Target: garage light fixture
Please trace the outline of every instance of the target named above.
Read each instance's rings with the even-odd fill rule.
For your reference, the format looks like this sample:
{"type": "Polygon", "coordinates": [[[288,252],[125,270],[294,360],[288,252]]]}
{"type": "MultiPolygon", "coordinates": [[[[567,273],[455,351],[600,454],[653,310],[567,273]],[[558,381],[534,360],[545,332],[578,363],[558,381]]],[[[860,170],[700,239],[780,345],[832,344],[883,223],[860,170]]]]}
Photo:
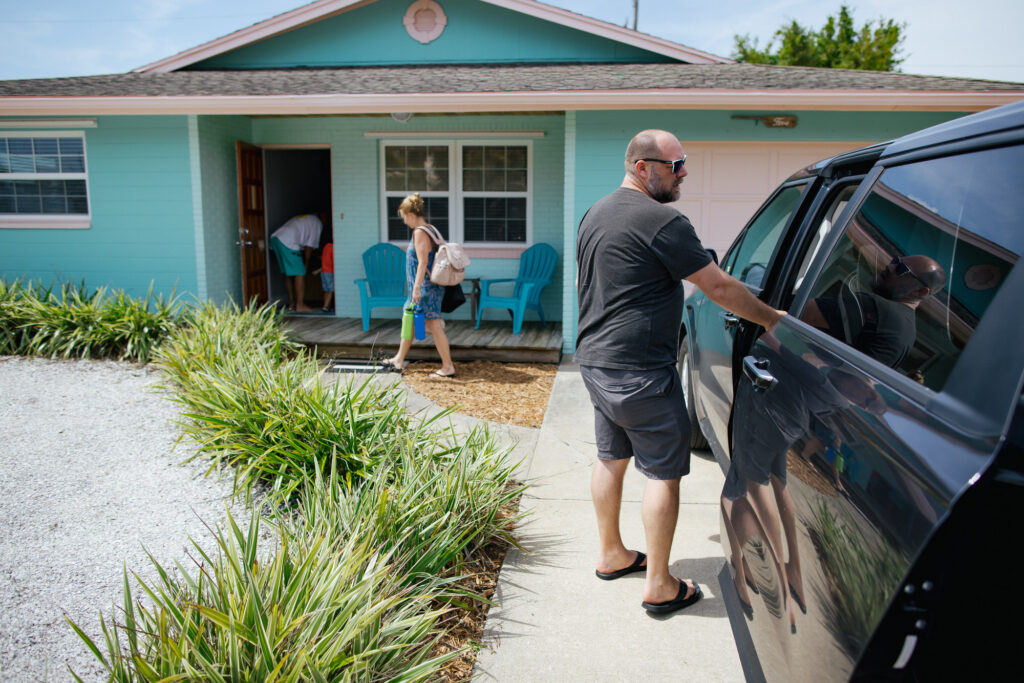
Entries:
{"type": "Polygon", "coordinates": [[[752,120],[763,123],[767,128],[795,128],[798,120],[797,116],[789,115],[763,115],[757,116],[733,115],[732,119],[752,120]]]}

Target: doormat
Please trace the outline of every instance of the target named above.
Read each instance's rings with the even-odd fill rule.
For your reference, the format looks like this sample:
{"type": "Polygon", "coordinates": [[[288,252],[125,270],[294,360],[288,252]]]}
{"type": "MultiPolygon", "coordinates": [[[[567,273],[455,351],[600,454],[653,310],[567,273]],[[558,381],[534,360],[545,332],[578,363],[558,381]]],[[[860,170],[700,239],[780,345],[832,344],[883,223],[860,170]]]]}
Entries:
{"type": "Polygon", "coordinates": [[[328,359],[322,362],[324,365],[324,372],[349,373],[383,373],[389,370],[378,361],[339,359],[328,359]]]}

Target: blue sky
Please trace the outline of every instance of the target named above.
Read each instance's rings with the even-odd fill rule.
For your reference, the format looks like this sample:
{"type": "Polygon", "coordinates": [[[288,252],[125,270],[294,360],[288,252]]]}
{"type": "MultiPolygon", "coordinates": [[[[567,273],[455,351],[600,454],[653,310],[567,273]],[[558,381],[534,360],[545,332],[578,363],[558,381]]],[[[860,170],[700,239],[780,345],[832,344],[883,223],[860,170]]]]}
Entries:
{"type": "MultiPolygon", "coordinates": [[[[103,0],[94,3],[80,0],[0,0],[0,45],[5,45],[0,63],[0,79],[55,77],[125,72],[302,5],[302,0],[103,0]]],[[[902,72],[1024,82],[1024,43],[1018,35],[1024,20],[1024,3],[1019,0],[849,0],[856,25],[885,16],[907,25],[902,72]]],[[[713,2],[690,0],[639,0],[638,30],[726,57],[731,53],[735,33],[759,37],[762,46],[781,24],[794,20],[808,27],[820,28],[828,15],[837,13],[842,0],[830,2],[799,0],[728,0],[713,2]]],[[[548,0],[550,4],[621,25],[632,18],[632,0],[548,0]]]]}

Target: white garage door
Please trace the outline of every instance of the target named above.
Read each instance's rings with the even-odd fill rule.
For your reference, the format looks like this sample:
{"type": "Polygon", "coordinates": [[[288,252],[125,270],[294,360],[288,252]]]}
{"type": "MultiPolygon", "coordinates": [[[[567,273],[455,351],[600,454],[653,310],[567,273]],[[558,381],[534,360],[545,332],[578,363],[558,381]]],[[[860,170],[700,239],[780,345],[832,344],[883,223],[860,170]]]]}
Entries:
{"type": "Polygon", "coordinates": [[[870,143],[863,142],[807,143],[683,142],[688,173],[682,186],[681,199],[673,204],[692,221],[704,246],[716,249],[721,257],[742,228],[777,185],[801,168],[844,151],[860,148],[870,143]]]}

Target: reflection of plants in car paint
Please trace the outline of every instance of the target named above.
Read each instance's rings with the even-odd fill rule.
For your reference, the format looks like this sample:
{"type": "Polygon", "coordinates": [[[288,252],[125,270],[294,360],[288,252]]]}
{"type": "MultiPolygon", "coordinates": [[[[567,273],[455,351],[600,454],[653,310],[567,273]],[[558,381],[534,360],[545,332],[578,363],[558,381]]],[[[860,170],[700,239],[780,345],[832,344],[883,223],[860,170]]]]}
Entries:
{"type": "Polygon", "coordinates": [[[900,582],[908,563],[904,557],[870,544],[859,529],[838,519],[825,502],[819,502],[808,528],[811,538],[822,564],[828,583],[828,596],[821,602],[828,626],[850,656],[855,657],[862,651],[886,607],[892,590],[900,582]]]}

